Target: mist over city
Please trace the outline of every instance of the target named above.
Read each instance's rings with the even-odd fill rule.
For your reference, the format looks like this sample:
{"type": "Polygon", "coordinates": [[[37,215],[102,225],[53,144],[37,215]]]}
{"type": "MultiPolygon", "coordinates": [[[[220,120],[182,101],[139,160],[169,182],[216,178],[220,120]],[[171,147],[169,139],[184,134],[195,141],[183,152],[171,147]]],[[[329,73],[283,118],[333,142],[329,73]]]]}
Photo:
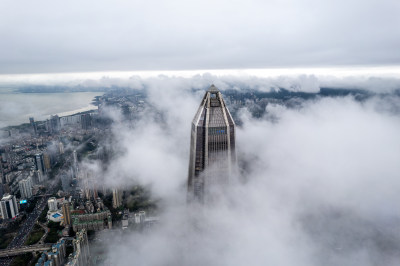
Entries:
{"type": "Polygon", "coordinates": [[[0,132],[0,266],[32,265],[107,266],[111,265],[170,266],[222,265],[343,266],[398,266],[400,259],[400,178],[400,57],[399,2],[394,0],[348,1],[287,0],[283,1],[121,1],[72,1],[61,3],[46,0],[17,2],[7,0],[0,3],[0,132]]]}

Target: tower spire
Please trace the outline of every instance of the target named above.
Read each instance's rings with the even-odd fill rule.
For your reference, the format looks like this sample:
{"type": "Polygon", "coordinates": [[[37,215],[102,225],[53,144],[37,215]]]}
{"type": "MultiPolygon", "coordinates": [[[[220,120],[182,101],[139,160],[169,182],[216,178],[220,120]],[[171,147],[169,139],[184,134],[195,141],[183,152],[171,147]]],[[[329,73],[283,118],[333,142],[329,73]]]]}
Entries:
{"type": "Polygon", "coordinates": [[[219,89],[213,84],[209,87],[208,91],[211,92],[219,92],[219,89]]]}

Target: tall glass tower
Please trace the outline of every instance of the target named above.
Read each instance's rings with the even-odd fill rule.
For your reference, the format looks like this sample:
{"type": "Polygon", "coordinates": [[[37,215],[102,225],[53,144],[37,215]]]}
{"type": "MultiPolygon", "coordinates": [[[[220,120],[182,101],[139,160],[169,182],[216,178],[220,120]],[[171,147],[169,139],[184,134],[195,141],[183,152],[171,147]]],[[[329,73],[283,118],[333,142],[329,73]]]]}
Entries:
{"type": "Polygon", "coordinates": [[[188,184],[188,201],[197,201],[202,203],[210,201],[228,185],[233,171],[236,164],[235,141],[235,124],[227,108],[220,92],[213,84],[205,94],[192,123],[188,184]]]}

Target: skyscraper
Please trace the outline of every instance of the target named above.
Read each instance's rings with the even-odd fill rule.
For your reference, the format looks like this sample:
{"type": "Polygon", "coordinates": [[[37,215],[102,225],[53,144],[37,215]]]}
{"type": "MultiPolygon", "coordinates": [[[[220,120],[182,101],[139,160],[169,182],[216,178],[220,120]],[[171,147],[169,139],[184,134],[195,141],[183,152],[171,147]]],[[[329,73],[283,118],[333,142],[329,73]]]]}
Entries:
{"type": "Polygon", "coordinates": [[[45,172],[46,174],[46,167],[45,169],[43,154],[41,153],[39,153],[35,155],[36,166],[36,170],[41,171],[43,175],[45,172]]]}
{"type": "Polygon", "coordinates": [[[28,199],[32,197],[32,188],[33,186],[32,177],[30,176],[20,181],[19,182],[19,188],[21,196],[21,199],[28,199]]]}
{"type": "Polygon", "coordinates": [[[64,154],[64,146],[62,142],[59,142],[58,145],[59,152],[60,156],[62,154],[64,154]]]}
{"type": "Polygon", "coordinates": [[[18,216],[18,208],[15,196],[13,195],[5,194],[3,198],[1,199],[0,204],[0,208],[1,214],[3,219],[11,219],[16,217],[17,214],[18,216]]]}
{"type": "Polygon", "coordinates": [[[48,205],[49,211],[57,211],[58,209],[58,205],[57,201],[55,197],[52,197],[48,199],[48,205]]]}
{"type": "Polygon", "coordinates": [[[71,220],[70,207],[68,202],[64,202],[62,206],[63,218],[63,224],[66,225],[71,225],[71,220]]]}
{"type": "Polygon", "coordinates": [[[30,117],[29,119],[31,127],[32,127],[34,135],[37,135],[37,126],[35,122],[33,117],[30,117]]]}
{"type": "Polygon", "coordinates": [[[45,169],[46,173],[47,172],[51,169],[51,162],[50,155],[47,153],[43,153],[43,162],[45,169]]]}
{"type": "Polygon", "coordinates": [[[122,198],[121,191],[119,189],[115,188],[113,190],[113,208],[117,208],[121,206],[122,204],[122,198]]]}
{"type": "Polygon", "coordinates": [[[81,125],[82,129],[87,130],[91,127],[92,118],[90,114],[89,113],[81,115],[81,125]]]}
{"type": "Polygon", "coordinates": [[[229,184],[230,177],[236,164],[235,141],[235,124],[227,108],[220,92],[214,85],[212,85],[205,94],[192,123],[188,184],[188,201],[194,200],[203,203],[212,200],[215,191],[219,191],[229,184]]]}
{"type": "Polygon", "coordinates": [[[55,133],[60,131],[61,127],[60,120],[58,116],[59,115],[52,115],[50,118],[50,133],[55,133]]]}
{"type": "Polygon", "coordinates": [[[73,167],[74,177],[76,178],[78,174],[78,161],[77,154],[76,150],[73,150],[73,167]]]}

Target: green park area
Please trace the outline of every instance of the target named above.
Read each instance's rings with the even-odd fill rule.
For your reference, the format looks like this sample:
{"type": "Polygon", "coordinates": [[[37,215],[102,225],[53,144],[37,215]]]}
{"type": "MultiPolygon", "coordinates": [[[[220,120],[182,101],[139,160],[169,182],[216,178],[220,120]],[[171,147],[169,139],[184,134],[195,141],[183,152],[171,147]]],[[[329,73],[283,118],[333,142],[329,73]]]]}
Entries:
{"type": "Polygon", "coordinates": [[[7,234],[6,229],[0,229],[0,249],[3,249],[7,248],[7,247],[14,237],[14,233],[8,233],[7,234]]]}
{"type": "Polygon", "coordinates": [[[28,237],[26,241],[25,240],[25,245],[32,245],[37,243],[45,233],[44,229],[40,226],[36,224],[35,223],[34,227],[28,237]]]}
{"type": "Polygon", "coordinates": [[[55,243],[59,240],[61,232],[64,228],[63,226],[60,226],[60,223],[56,223],[51,221],[50,220],[47,226],[50,230],[45,240],[46,243],[55,243]]]}
{"type": "Polygon", "coordinates": [[[29,264],[33,257],[32,253],[27,253],[25,254],[19,255],[15,257],[10,265],[13,266],[29,265],[29,264]]]}

